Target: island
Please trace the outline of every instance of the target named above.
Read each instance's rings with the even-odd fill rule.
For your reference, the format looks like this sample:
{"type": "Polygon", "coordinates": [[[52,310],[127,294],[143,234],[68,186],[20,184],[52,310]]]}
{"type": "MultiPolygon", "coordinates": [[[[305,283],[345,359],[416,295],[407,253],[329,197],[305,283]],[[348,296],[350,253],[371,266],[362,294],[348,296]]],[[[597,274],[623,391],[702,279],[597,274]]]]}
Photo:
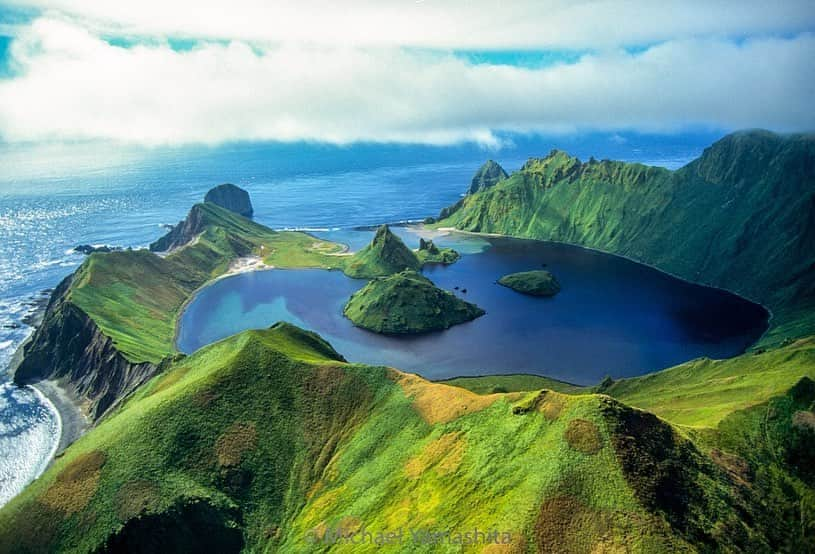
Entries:
{"type": "Polygon", "coordinates": [[[509,274],[502,277],[498,280],[498,284],[510,288],[520,293],[533,296],[550,297],[556,295],[561,289],[560,285],[556,278],[548,271],[544,270],[534,270],[509,274]]]}
{"type": "Polygon", "coordinates": [[[473,304],[460,299],[453,294],[438,288],[430,280],[413,270],[406,270],[386,277],[374,279],[350,298],[344,309],[344,314],[357,326],[377,333],[388,334],[415,334],[441,330],[475,319],[485,314],[484,310],[473,304]]]}

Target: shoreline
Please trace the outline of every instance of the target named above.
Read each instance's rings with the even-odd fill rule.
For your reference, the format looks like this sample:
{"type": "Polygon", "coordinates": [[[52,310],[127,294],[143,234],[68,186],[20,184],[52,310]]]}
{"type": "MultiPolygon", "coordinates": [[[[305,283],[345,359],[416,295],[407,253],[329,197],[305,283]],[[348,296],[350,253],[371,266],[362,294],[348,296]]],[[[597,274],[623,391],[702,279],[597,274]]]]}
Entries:
{"type": "Polygon", "coordinates": [[[46,468],[50,466],[65,450],[69,446],[83,435],[91,426],[90,422],[82,408],[82,402],[69,390],[61,385],[58,381],[49,379],[30,384],[53,409],[57,416],[59,423],[60,435],[56,445],[52,451],[46,468]]]}

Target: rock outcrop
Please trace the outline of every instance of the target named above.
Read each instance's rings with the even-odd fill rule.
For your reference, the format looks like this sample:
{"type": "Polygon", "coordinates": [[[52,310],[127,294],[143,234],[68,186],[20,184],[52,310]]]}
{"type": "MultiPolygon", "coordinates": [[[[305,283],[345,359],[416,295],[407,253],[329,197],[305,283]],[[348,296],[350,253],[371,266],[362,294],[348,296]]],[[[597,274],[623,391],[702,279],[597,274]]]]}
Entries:
{"type": "Polygon", "coordinates": [[[83,254],[88,255],[98,252],[106,253],[121,250],[121,247],[105,245],[95,245],[83,244],[76,246],[73,250],[74,252],[83,254]]]}
{"type": "Polygon", "coordinates": [[[206,193],[204,201],[213,203],[238,214],[245,217],[252,217],[253,213],[253,207],[248,192],[230,183],[226,183],[213,188],[206,193]]]}
{"type": "Polygon", "coordinates": [[[153,252],[168,252],[174,249],[179,248],[193,241],[197,235],[203,231],[206,225],[205,220],[205,216],[200,204],[197,204],[192,207],[187,217],[171,229],[167,234],[150,244],[149,249],[153,252]]]}
{"type": "Polygon", "coordinates": [[[440,248],[430,239],[420,238],[417,256],[422,264],[432,263],[449,265],[455,262],[460,258],[460,254],[452,248],[440,248]]]}

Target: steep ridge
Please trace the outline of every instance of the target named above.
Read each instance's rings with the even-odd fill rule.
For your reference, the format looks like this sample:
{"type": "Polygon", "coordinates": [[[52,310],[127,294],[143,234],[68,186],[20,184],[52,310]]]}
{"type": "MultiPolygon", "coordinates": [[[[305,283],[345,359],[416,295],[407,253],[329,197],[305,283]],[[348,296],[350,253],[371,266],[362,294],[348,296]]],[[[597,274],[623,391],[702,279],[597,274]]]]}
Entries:
{"type": "Polygon", "coordinates": [[[172,252],[163,257],[145,250],[129,250],[91,254],[79,269],[54,292],[44,320],[24,347],[19,365],[15,370],[15,382],[28,383],[56,377],[89,402],[92,418],[98,419],[152,375],[170,358],[176,355],[174,339],[176,317],[187,299],[206,282],[228,271],[233,261],[246,256],[257,256],[270,265],[285,267],[341,267],[341,259],[326,254],[340,251],[342,247],[302,233],[278,233],[212,203],[194,205],[187,219],[153,246],[157,249],[171,248],[172,252]]]}
{"type": "Polygon", "coordinates": [[[24,346],[24,355],[14,372],[15,383],[24,384],[50,378],[69,383],[76,395],[89,401],[88,411],[91,418],[96,419],[113,407],[118,400],[131,393],[159,370],[159,364],[147,362],[135,363],[128,360],[118,351],[110,338],[104,334],[91,318],[68,299],[73,276],[65,279],[55,291],[34,340],[24,346]]]}
{"type": "Polygon", "coordinates": [[[509,176],[506,172],[496,161],[489,160],[481,166],[472,179],[470,187],[467,193],[472,194],[490,188],[502,180],[509,176]]]}
{"type": "Polygon", "coordinates": [[[701,157],[676,172],[630,163],[590,160],[585,163],[558,150],[544,158],[529,160],[520,170],[493,187],[467,197],[444,214],[437,226],[578,244],[634,258],[693,281],[729,289],[770,307],[774,316],[765,343],[777,343],[785,338],[804,336],[815,331],[815,238],[815,138],[811,135],[778,136],[763,130],[730,134],[706,149],[701,157]]]}
{"type": "MultiPolygon", "coordinates": [[[[0,552],[81,550],[105,552],[147,544],[175,545],[185,551],[207,542],[224,551],[301,551],[329,545],[326,541],[402,530],[402,551],[426,552],[461,549],[462,541],[510,541],[509,551],[586,552],[627,548],[635,551],[720,550],[752,552],[806,547],[813,531],[798,531],[798,519],[771,521],[781,508],[764,502],[764,493],[780,494],[785,479],[798,479],[783,506],[791,506],[812,490],[799,452],[811,452],[811,438],[796,431],[810,419],[813,396],[807,382],[789,391],[794,400],[773,432],[790,448],[777,467],[779,482],[758,483],[739,469],[746,445],[734,434],[693,439],[657,417],[598,394],[568,395],[547,391],[481,395],[392,370],[347,364],[320,337],[284,323],[265,331],[249,331],[210,346],[172,365],[139,389],[125,404],[74,445],[39,479],[0,511],[0,552]]],[[[760,437],[761,420],[745,412],[747,421],[735,422],[748,436],[760,437]]],[[[341,539],[331,548],[350,551],[360,546],[341,539]]],[[[490,551],[496,544],[472,543],[476,550],[490,551]]]]}

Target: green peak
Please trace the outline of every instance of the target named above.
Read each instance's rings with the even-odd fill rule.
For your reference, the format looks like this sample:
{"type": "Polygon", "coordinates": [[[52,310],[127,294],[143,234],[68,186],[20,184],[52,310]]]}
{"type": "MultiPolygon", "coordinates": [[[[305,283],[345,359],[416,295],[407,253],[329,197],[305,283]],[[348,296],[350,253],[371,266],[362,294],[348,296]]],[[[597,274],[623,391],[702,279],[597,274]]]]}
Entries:
{"type": "Polygon", "coordinates": [[[481,166],[472,179],[468,194],[474,194],[478,192],[492,187],[502,180],[508,177],[507,173],[496,161],[489,160],[481,166]]]}
{"type": "Polygon", "coordinates": [[[392,233],[387,225],[382,225],[377,230],[372,242],[353,256],[347,266],[345,271],[349,276],[357,278],[369,278],[388,275],[407,269],[419,270],[421,263],[416,254],[407,247],[399,237],[392,233]]]}
{"type": "Polygon", "coordinates": [[[765,172],[773,159],[784,156],[785,151],[792,154],[797,143],[797,136],[783,136],[764,130],[747,130],[729,134],[705,149],[702,156],[687,166],[698,178],[713,184],[728,183],[734,185],[756,182],[755,176],[765,172]]]}

